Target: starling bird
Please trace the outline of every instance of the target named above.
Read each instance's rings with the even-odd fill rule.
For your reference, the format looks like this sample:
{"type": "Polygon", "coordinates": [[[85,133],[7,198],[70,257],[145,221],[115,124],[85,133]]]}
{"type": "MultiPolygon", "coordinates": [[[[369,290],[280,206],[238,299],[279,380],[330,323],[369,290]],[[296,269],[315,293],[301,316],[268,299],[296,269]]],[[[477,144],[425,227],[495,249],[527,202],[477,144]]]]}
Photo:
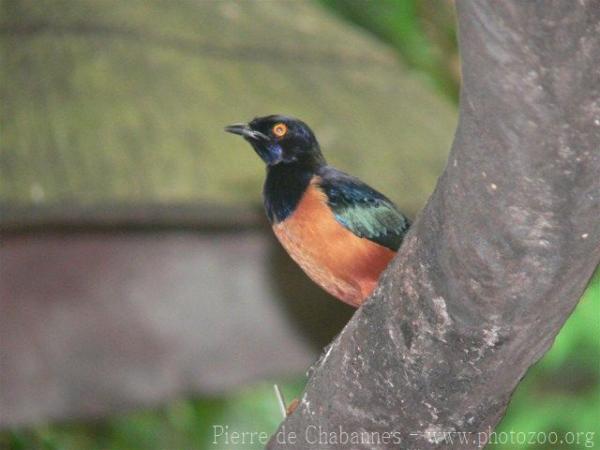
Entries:
{"type": "Polygon", "coordinates": [[[289,254],[313,281],[335,297],[357,308],[373,291],[380,275],[398,250],[410,225],[409,221],[388,198],[358,179],[327,165],[314,134],[304,122],[281,114],[256,118],[247,124],[233,124],[224,129],[229,132],[240,135],[249,142],[268,169],[263,191],[264,205],[275,235],[289,254]]]}

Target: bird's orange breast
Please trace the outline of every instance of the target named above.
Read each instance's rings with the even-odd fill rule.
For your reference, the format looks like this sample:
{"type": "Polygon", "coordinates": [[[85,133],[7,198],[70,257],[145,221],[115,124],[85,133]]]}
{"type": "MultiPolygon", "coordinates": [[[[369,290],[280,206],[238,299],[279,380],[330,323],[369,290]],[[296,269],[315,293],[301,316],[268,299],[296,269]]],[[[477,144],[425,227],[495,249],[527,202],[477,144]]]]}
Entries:
{"type": "Polygon", "coordinates": [[[314,178],[302,197],[294,212],[282,222],[272,225],[275,235],[289,254],[301,267],[309,277],[332,295],[345,302],[357,307],[371,294],[377,283],[380,274],[387,266],[395,254],[393,251],[367,239],[358,237],[338,222],[327,204],[326,195],[318,188],[318,178],[314,178]]]}

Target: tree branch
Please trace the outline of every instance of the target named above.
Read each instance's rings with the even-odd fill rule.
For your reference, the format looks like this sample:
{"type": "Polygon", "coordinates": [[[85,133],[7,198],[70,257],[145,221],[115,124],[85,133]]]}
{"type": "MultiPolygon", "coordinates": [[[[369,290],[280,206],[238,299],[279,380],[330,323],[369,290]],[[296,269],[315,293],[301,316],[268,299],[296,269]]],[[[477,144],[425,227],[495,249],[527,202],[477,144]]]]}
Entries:
{"type": "Polygon", "coordinates": [[[528,368],[543,355],[578,301],[600,257],[600,9],[595,1],[464,1],[457,1],[464,81],[461,96],[460,121],[448,164],[436,189],[374,295],[355,315],[317,364],[295,413],[286,419],[267,448],[339,448],[344,433],[363,432],[359,441],[346,444],[345,448],[477,448],[486,437],[476,433],[490,431],[502,417],[513,390],[528,368]],[[470,443],[436,442],[440,432],[473,431],[470,443]]]}

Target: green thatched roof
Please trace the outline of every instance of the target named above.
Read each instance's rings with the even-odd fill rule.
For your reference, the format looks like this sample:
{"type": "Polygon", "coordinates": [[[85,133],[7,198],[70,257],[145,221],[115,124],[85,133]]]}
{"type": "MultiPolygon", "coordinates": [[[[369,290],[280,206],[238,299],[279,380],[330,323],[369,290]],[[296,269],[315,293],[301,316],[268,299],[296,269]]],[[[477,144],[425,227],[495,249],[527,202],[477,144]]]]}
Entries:
{"type": "Polygon", "coordinates": [[[299,116],[313,127],[330,162],[367,180],[412,212],[426,200],[444,163],[455,122],[455,110],[397,62],[396,57],[382,45],[309,2],[155,1],[114,1],[4,0],[0,4],[0,202],[10,205],[95,204],[202,201],[230,205],[259,201],[264,167],[246,143],[223,132],[223,125],[272,112],[299,116]]]}

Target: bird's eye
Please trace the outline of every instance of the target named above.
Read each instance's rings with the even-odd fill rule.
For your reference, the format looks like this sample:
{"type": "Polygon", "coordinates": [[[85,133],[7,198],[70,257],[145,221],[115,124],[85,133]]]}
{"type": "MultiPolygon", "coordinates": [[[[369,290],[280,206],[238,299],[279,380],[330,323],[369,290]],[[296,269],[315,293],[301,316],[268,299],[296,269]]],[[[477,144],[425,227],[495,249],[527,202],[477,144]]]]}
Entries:
{"type": "Polygon", "coordinates": [[[283,123],[277,123],[272,129],[273,134],[277,137],[282,137],[286,134],[288,130],[287,126],[283,123]]]}

